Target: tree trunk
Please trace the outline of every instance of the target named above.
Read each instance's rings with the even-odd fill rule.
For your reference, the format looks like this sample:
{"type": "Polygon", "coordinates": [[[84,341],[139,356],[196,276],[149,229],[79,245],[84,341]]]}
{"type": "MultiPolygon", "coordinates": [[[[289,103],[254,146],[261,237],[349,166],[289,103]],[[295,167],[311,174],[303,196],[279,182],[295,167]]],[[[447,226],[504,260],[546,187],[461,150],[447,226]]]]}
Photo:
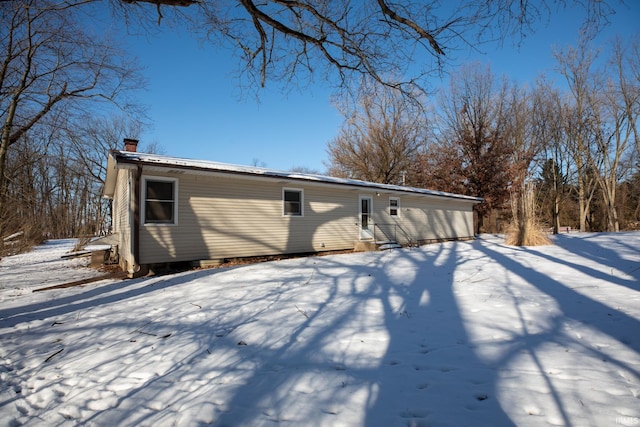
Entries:
{"type": "Polygon", "coordinates": [[[11,103],[0,137],[0,257],[4,250],[4,243],[3,236],[4,238],[5,219],[3,216],[5,209],[5,184],[6,166],[8,154],[8,149],[10,144],[11,128],[13,120],[15,116],[15,103],[11,103]]]}
{"type": "Polygon", "coordinates": [[[607,225],[608,231],[613,232],[620,232],[616,205],[615,202],[616,192],[615,188],[611,188],[610,190],[606,192],[607,202],[607,225]]]}
{"type": "Polygon", "coordinates": [[[477,211],[476,212],[476,221],[475,234],[477,235],[481,233],[483,229],[484,225],[484,218],[483,214],[477,211]]]}
{"type": "Polygon", "coordinates": [[[553,205],[552,210],[553,234],[558,234],[560,226],[559,211],[560,202],[559,199],[559,185],[557,173],[556,168],[556,163],[554,159],[552,172],[553,180],[553,205]]]}
{"type": "Polygon", "coordinates": [[[554,199],[553,210],[552,217],[553,215],[553,234],[558,234],[559,232],[560,226],[559,207],[560,205],[559,194],[556,192],[554,199]]]}
{"type": "Polygon", "coordinates": [[[526,191],[523,184],[523,188],[521,190],[521,194],[517,196],[517,216],[516,223],[518,228],[517,235],[516,246],[523,246],[527,244],[527,237],[529,234],[529,215],[527,207],[526,198],[526,191]]]}
{"type": "Polygon", "coordinates": [[[586,226],[587,220],[587,216],[588,210],[586,205],[586,201],[584,185],[584,180],[581,178],[579,178],[578,192],[579,210],[579,224],[580,232],[585,232],[587,228],[586,226]]]}

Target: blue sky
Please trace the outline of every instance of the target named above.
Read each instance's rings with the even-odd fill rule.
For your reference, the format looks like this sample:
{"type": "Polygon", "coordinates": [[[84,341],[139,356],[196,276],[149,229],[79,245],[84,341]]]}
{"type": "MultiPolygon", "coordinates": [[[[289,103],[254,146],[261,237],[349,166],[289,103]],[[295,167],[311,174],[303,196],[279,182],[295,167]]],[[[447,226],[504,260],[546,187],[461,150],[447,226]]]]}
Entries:
{"type": "MultiPolygon", "coordinates": [[[[272,169],[285,170],[301,166],[321,172],[326,171],[326,146],[338,133],[343,119],[330,101],[332,89],[322,82],[286,92],[277,82],[267,82],[267,87],[258,92],[259,100],[253,95],[242,92],[235,74],[238,64],[231,51],[202,42],[185,31],[161,27],[156,36],[127,35],[123,39],[124,47],[138,58],[148,82],[148,89],[137,94],[140,102],[146,106],[151,125],[141,136],[141,145],[157,143],[167,155],[245,165],[258,164],[272,169]]],[[[511,40],[506,40],[502,46],[488,45],[482,47],[484,53],[458,53],[458,62],[480,61],[491,66],[493,72],[521,83],[533,81],[537,75],[544,72],[554,79],[552,46],[561,47],[576,43],[582,15],[570,10],[555,13],[548,23],[540,23],[536,33],[526,38],[519,48],[514,48],[511,40]]],[[[638,32],[640,19],[640,1],[628,0],[627,5],[617,6],[618,12],[610,18],[611,23],[594,42],[598,45],[617,34],[627,37],[638,32]]],[[[445,83],[434,79],[431,84],[438,86],[445,83]]]]}

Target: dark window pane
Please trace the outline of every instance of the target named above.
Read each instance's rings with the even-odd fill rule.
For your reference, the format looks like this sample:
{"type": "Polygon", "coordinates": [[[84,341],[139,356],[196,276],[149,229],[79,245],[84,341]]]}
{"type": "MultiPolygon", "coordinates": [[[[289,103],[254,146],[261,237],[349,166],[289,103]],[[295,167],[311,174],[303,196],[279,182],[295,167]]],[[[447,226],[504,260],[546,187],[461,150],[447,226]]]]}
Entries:
{"type": "Polygon", "coordinates": [[[296,215],[300,216],[302,214],[301,209],[302,191],[292,191],[284,190],[284,215],[296,215]]]}
{"type": "Polygon", "coordinates": [[[158,181],[147,181],[147,199],[156,200],[173,200],[174,196],[174,182],[158,181]]]}
{"type": "Polygon", "coordinates": [[[389,212],[391,216],[396,216],[398,215],[399,201],[398,199],[390,199],[389,202],[389,212]]]}
{"type": "Polygon", "coordinates": [[[145,205],[145,223],[173,223],[174,221],[173,215],[174,215],[174,202],[169,202],[147,201],[145,205]]]}
{"type": "Polygon", "coordinates": [[[362,228],[364,229],[368,228],[369,224],[369,218],[368,214],[362,214],[361,217],[362,228]]]}
{"type": "Polygon", "coordinates": [[[300,202],[300,197],[301,195],[299,191],[285,191],[284,195],[286,203],[287,202],[300,202]]]}
{"type": "Polygon", "coordinates": [[[285,202],[285,213],[288,214],[295,215],[299,215],[300,213],[300,205],[299,203],[291,202],[285,202]]]}
{"type": "Polygon", "coordinates": [[[175,202],[175,183],[172,181],[162,181],[146,180],[146,187],[145,214],[144,223],[161,223],[170,224],[175,222],[174,214],[175,202]]]}

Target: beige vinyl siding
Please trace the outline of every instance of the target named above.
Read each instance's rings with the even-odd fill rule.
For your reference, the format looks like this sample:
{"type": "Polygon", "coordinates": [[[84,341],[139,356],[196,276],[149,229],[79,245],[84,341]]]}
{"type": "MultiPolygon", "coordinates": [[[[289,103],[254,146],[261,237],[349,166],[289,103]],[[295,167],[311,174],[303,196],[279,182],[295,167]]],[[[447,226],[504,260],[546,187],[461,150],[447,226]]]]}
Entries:
{"type": "MultiPolygon", "coordinates": [[[[266,255],[346,249],[352,248],[357,238],[357,192],[346,190],[339,191],[331,187],[309,186],[278,180],[263,179],[259,180],[219,176],[169,173],[162,176],[178,178],[178,219],[176,225],[141,225],[140,263],[151,263],[266,255]],[[284,187],[304,190],[304,216],[283,216],[282,191],[284,187]]],[[[144,173],[148,177],[154,174],[144,173]]]]}
{"type": "Polygon", "coordinates": [[[404,244],[440,239],[473,237],[473,203],[449,198],[415,195],[399,192],[378,192],[336,185],[315,185],[285,179],[189,173],[159,173],[144,171],[144,176],[163,176],[177,179],[178,209],[176,224],[140,224],[140,264],[240,257],[352,249],[359,238],[359,196],[369,196],[372,200],[372,218],[376,225],[376,240],[387,240],[380,230],[404,244]],[[283,188],[303,190],[303,216],[283,216],[283,188]],[[398,197],[401,205],[397,216],[389,215],[389,197],[398,197]]]}
{"type": "Polygon", "coordinates": [[[131,209],[132,203],[131,178],[131,171],[126,169],[119,169],[117,173],[115,193],[113,199],[114,203],[113,208],[113,232],[119,236],[119,245],[118,249],[120,266],[127,271],[133,264],[132,241],[131,242],[132,232],[132,214],[131,209]]]}
{"type": "MultiPolygon", "coordinates": [[[[400,206],[397,217],[389,215],[389,195],[385,194],[374,198],[375,221],[378,225],[377,232],[382,235],[382,229],[387,237],[394,237],[401,244],[407,244],[432,240],[466,238],[473,236],[473,203],[451,199],[395,194],[390,196],[400,198],[400,206]]],[[[380,240],[380,236],[376,234],[376,239],[380,240]]]]}

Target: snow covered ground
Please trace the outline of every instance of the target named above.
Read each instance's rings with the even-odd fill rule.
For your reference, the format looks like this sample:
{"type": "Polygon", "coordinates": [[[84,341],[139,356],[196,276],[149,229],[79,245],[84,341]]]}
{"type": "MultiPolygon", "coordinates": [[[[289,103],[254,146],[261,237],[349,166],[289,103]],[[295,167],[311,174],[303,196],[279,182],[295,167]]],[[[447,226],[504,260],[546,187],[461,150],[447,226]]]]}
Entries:
{"type": "Polygon", "coordinates": [[[573,234],[558,236],[552,246],[528,248],[506,247],[498,237],[486,236],[471,242],[455,242],[381,252],[313,257],[123,281],[102,281],[79,287],[32,293],[32,289],[97,274],[77,264],[84,261],[58,259],[73,242],[52,242],[28,254],[0,260],[0,425],[177,426],[514,426],[640,426],[640,233],[614,234],[573,234]]]}

